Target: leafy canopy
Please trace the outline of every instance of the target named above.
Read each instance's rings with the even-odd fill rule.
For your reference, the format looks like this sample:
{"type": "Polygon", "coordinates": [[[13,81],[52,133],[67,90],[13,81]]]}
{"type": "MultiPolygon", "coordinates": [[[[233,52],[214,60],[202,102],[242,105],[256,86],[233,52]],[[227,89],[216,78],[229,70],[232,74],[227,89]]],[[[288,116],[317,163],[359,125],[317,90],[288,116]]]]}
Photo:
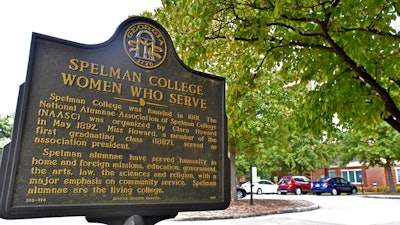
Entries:
{"type": "Polygon", "coordinates": [[[344,146],[337,144],[338,128],[349,131],[361,130],[384,121],[396,130],[400,132],[400,124],[396,118],[400,118],[399,103],[399,80],[397,75],[400,67],[399,49],[400,35],[392,26],[399,13],[399,6],[396,1],[368,0],[347,1],[333,0],[329,1],[303,0],[198,0],[194,1],[178,0],[162,0],[164,8],[157,9],[155,15],[147,14],[166,27],[172,37],[179,56],[188,65],[193,68],[225,77],[227,82],[226,103],[227,110],[230,148],[236,150],[240,172],[249,167],[246,161],[263,162],[281,162],[287,168],[300,171],[328,165],[344,146]],[[302,160],[295,160],[301,154],[308,158],[320,158],[321,166],[302,160]],[[330,142],[317,143],[324,131],[330,142]]]}
{"type": "Polygon", "coordinates": [[[158,21],[174,33],[174,40],[184,61],[193,67],[216,72],[227,77],[238,76],[242,77],[242,92],[268,73],[272,73],[282,78],[284,83],[299,82],[304,86],[313,80],[314,90],[301,99],[302,111],[297,111],[298,120],[303,122],[300,129],[311,129],[317,132],[329,130],[334,124],[330,123],[337,112],[340,127],[361,127],[384,120],[400,132],[400,124],[395,118],[400,118],[399,103],[399,47],[400,36],[392,24],[398,14],[398,1],[366,0],[351,1],[281,0],[249,1],[237,0],[218,0],[202,1],[164,0],[164,13],[161,9],[156,13],[158,21]]]}

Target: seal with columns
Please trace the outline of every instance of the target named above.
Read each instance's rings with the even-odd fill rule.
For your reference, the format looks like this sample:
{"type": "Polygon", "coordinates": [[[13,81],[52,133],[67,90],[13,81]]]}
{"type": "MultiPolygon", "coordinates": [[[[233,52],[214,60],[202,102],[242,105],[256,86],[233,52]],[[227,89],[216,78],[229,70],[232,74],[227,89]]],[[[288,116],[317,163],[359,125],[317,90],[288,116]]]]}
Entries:
{"type": "Polygon", "coordinates": [[[125,51],[131,60],[138,66],[147,69],[151,69],[156,68],[162,64],[166,57],[167,53],[167,49],[166,40],[162,33],[159,29],[152,25],[148,23],[144,22],[137,22],[128,27],[125,33],[123,38],[125,51]]]}

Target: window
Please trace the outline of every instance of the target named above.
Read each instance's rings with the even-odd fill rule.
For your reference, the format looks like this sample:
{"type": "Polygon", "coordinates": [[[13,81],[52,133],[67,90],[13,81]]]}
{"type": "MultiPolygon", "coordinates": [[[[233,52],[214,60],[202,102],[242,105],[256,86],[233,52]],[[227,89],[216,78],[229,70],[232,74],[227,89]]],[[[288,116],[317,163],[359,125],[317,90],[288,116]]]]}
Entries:
{"type": "Polygon", "coordinates": [[[336,177],[336,174],[335,170],[330,170],[329,173],[329,177],[336,177]]]}
{"type": "Polygon", "coordinates": [[[396,177],[396,182],[399,183],[400,183],[400,167],[396,167],[395,169],[396,177]]]}
{"type": "Polygon", "coordinates": [[[357,169],[355,170],[342,170],[341,173],[343,178],[353,183],[361,183],[362,181],[362,173],[361,169],[357,169]]]}
{"type": "Polygon", "coordinates": [[[260,181],[259,184],[266,185],[272,185],[272,183],[268,181],[260,181]]]}

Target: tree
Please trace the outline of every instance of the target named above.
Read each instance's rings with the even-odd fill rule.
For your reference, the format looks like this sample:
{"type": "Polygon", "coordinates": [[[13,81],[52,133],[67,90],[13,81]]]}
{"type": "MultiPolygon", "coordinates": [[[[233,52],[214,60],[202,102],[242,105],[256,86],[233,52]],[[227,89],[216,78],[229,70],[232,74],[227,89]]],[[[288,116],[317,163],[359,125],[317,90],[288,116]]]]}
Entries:
{"type": "Polygon", "coordinates": [[[333,149],[329,149],[323,148],[324,144],[320,139],[316,139],[312,134],[306,133],[299,134],[293,133],[288,138],[289,146],[285,149],[276,149],[275,151],[271,151],[270,154],[266,155],[270,160],[266,160],[277,171],[286,171],[290,172],[294,174],[303,175],[303,173],[327,166],[329,165],[328,160],[336,154],[332,154],[333,149]]]}
{"type": "Polygon", "coordinates": [[[336,112],[341,127],[364,127],[384,120],[393,128],[400,132],[400,123],[395,119],[400,117],[400,111],[398,107],[398,101],[400,79],[395,75],[399,73],[399,53],[400,35],[391,25],[399,13],[397,1],[381,1],[371,0],[349,1],[332,0],[328,1],[302,0],[249,1],[235,0],[187,1],[179,0],[163,0],[165,9],[157,11],[156,19],[175,33],[175,43],[180,49],[181,56],[190,64],[205,69],[209,69],[216,64],[223,64],[230,74],[232,65],[245,65],[243,70],[236,70],[246,82],[241,84],[252,85],[260,77],[265,76],[265,71],[274,72],[275,76],[285,77],[285,83],[296,82],[305,85],[312,81],[316,84],[313,91],[307,94],[303,101],[304,107],[303,112],[298,112],[300,119],[305,122],[303,128],[311,129],[320,132],[332,128],[332,120],[336,112]],[[210,64],[210,59],[214,60],[212,65],[203,65],[210,64]]]}
{"type": "Polygon", "coordinates": [[[357,132],[355,135],[348,136],[342,143],[354,149],[342,155],[342,161],[347,162],[357,158],[364,166],[369,167],[379,166],[384,167],[388,176],[390,192],[396,192],[392,171],[392,167],[400,157],[400,153],[399,149],[400,143],[400,134],[396,131],[390,128],[388,124],[382,122],[379,126],[366,128],[362,131],[357,132]]]}
{"type": "Polygon", "coordinates": [[[11,137],[13,124],[12,125],[12,120],[14,117],[14,115],[8,115],[4,117],[1,117],[0,115],[0,157],[2,154],[3,148],[6,143],[9,142],[11,137]]]}
{"type": "MultiPolygon", "coordinates": [[[[260,68],[258,72],[266,74],[255,82],[250,82],[254,68],[257,68],[256,60],[252,60],[253,55],[248,51],[252,46],[245,42],[236,42],[226,43],[226,39],[219,39],[211,40],[207,43],[203,43],[203,39],[193,40],[190,37],[182,36],[181,31],[163,14],[171,13],[164,10],[158,9],[156,17],[163,18],[158,21],[164,21],[162,26],[166,27],[174,41],[176,48],[181,59],[188,65],[193,68],[214,74],[225,76],[227,85],[226,96],[226,106],[228,121],[228,146],[231,163],[231,180],[232,186],[231,190],[235,192],[234,186],[236,177],[235,162],[236,158],[240,158],[241,164],[240,175],[248,174],[249,166],[251,164],[260,168],[263,168],[262,162],[259,160],[266,142],[271,146],[281,146],[285,141],[288,127],[287,120],[291,110],[284,104],[277,104],[277,102],[283,102],[293,104],[290,96],[293,92],[289,89],[284,88],[285,83],[283,78],[275,77],[268,71],[260,68]],[[241,59],[246,59],[247,63],[238,63],[237,57],[249,56],[241,59]],[[220,46],[226,46],[237,50],[237,52],[230,52],[220,46]],[[196,51],[207,53],[204,59],[201,54],[197,54],[196,51]],[[181,41],[182,37],[186,40],[181,41]]],[[[265,169],[265,175],[270,174],[265,169]]],[[[232,192],[232,197],[237,196],[232,192]]]]}
{"type": "Polygon", "coordinates": [[[311,131],[318,137],[322,136],[322,132],[336,133],[338,127],[355,130],[379,123],[383,120],[396,130],[400,132],[400,125],[396,119],[400,117],[398,105],[399,86],[400,82],[396,75],[399,71],[399,34],[391,25],[399,11],[395,1],[367,0],[352,1],[278,0],[253,1],[233,0],[209,0],[205,1],[163,0],[163,9],[158,9],[154,15],[147,14],[163,25],[170,33],[180,57],[190,67],[226,77],[227,83],[227,107],[230,151],[232,160],[236,154],[257,154],[262,148],[279,150],[288,146],[288,137],[290,133],[300,133],[311,131]]]}

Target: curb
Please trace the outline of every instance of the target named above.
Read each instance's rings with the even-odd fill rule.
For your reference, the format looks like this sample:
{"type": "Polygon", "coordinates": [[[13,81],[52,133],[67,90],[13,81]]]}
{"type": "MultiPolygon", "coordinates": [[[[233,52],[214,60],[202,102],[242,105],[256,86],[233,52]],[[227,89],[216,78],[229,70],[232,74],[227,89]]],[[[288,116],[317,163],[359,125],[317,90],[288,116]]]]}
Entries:
{"type": "MultiPolygon", "coordinates": [[[[208,220],[229,219],[233,219],[246,218],[259,216],[263,216],[276,214],[293,213],[310,211],[314,210],[319,209],[319,205],[314,204],[314,205],[307,207],[303,207],[288,209],[278,210],[264,211],[248,213],[236,213],[224,215],[216,216],[187,216],[179,215],[179,214],[174,218],[170,220],[177,221],[195,221],[208,220]]],[[[400,195],[359,195],[360,197],[371,198],[394,199],[400,199],[400,195]]]]}
{"type": "Polygon", "coordinates": [[[295,208],[291,209],[279,210],[268,211],[264,211],[249,213],[236,213],[227,215],[219,216],[194,216],[190,217],[186,216],[178,216],[171,220],[178,221],[192,221],[207,220],[228,219],[233,219],[244,218],[260,216],[271,215],[275,214],[292,213],[309,211],[318,209],[319,207],[318,205],[314,204],[314,205],[307,207],[295,208]]]}
{"type": "Polygon", "coordinates": [[[400,195],[362,195],[362,197],[369,198],[374,198],[389,199],[400,199],[400,195]]]}

